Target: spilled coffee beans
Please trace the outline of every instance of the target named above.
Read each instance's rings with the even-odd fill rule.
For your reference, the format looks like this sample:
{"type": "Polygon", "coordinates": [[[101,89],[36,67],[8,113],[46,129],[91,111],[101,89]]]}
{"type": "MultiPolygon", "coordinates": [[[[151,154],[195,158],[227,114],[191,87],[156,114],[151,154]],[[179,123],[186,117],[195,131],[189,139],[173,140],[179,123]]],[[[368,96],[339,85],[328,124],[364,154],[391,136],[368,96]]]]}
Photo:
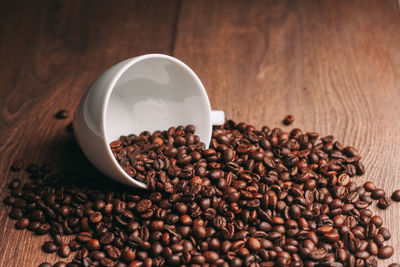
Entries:
{"type": "MultiPolygon", "coordinates": [[[[66,257],[73,251],[77,250],[73,260],[67,265],[61,261],[57,266],[288,266],[377,266],[379,259],[393,256],[394,248],[386,243],[391,236],[381,217],[374,215],[369,208],[375,198],[383,208],[390,203],[384,191],[369,182],[360,187],[351,179],[356,175],[361,175],[365,172],[356,148],[343,146],[331,136],[320,137],[316,132],[305,133],[299,129],[286,132],[278,128],[263,127],[260,131],[251,125],[229,121],[223,126],[214,128],[210,147],[206,148],[196,135],[194,125],[173,127],[166,131],[144,132],[139,135],[123,136],[109,145],[114,156],[128,175],[149,185],[149,192],[140,191],[115,184],[108,179],[83,177],[67,172],[52,174],[43,171],[43,166],[31,165],[27,169],[33,181],[23,184],[17,181],[10,182],[11,195],[3,201],[12,207],[10,217],[17,220],[18,228],[27,228],[39,234],[50,234],[53,240],[45,243],[42,248],[48,252],[57,252],[62,257],[66,257]],[[61,241],[62,235],[75,235],[68,245],[61,241]]],[[[397,200],[397,193],[392,198],[397,200]]]]}

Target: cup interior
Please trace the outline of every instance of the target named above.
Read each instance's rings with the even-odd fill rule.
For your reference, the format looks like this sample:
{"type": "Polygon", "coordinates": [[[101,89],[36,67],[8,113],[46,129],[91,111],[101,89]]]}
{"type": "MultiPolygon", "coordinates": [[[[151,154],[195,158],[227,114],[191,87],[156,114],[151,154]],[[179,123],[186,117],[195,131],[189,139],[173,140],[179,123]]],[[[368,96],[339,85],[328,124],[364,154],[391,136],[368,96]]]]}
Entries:
{"type": "Polygon", "coordinates": [[[109,143],[118,139],[121,135],[138,134],[144,131],[166,130],[172,126],[193,124],[196,128],[196,133],[207,146],[211,137],[210,104],[204,88],[200,80],[192,70],[179,60],[165,55],[148,55],[132,59],[120,72],[114,85],[110,90],[108,104],[106,101],[104,126],[106,141],[109,143]]]}

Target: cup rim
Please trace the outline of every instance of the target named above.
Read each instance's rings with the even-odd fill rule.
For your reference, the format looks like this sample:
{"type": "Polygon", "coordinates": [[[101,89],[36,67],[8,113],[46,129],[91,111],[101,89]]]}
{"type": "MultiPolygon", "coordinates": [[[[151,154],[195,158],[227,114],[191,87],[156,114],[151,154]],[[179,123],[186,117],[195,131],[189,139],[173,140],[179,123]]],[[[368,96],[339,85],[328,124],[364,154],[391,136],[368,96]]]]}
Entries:
{"type": "Polygon", "coordinates": [[[106,148],[107,153],[124,177],[135,185],[141,188],[148,189],[147,184],[139,181],[129,176],[122,168],[117,161],[112,153],[110,146],[108,142],[108,137],[106,133],[106,114],[109,102],[110,97],[114,89],[116,84],[124,73],[135,64],[147,59],[158,58],[166,60],[178,65],[181,67],[193,77],[198,86],[201,90],[201,94],[204,99],[207,106],[207,117],[210,121],[208,125],[209,129],[207,129],[207,132],[210,132],[210,139],[211,137],[212,126],[211,124],[211,107],[209,99],[206,91],[201,81],[194,71],[188,66],[177,58],[168,55],[162,54],[153,53],[151,54],[147,54],[135,57],[125,60],[125,64],[120,68],[114,76],[111,81],[108,85],[104,99],[102,105],[102,113],[100,125],[100,129],[101,133],[105,138],[102,138],[103,144],[106,148]]]}

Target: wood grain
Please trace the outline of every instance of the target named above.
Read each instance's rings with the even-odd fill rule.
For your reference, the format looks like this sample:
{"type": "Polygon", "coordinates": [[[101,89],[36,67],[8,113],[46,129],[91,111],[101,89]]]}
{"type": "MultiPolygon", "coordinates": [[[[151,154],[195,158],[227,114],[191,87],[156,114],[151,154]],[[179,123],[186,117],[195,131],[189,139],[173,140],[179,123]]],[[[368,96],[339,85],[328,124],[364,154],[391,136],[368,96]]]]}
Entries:
{"type": "MultiPolygon", "coordinates": [[[[289,129],[295,127],[310,131],[316,131],[323,135],[331,134],[345,144],[357,146],[362,156],[368,172],[357,181],[361,184],[367,180],[372,180],[379,186],[391,193],[396,188],[400,188],[400,159],[396,155],[400,154],[400,15],[396,3],[379,1],[270,1],[266,4],[261,1],[210,1],[183,2],[174,54],[193,68],[205,85],[213,108],[224,110],[228,118],[252,123],[258,127],[264,125],[289,129]],[[285,115],[291,113],[297,118],[291,127],[284,127],[281,122],[285,115]]],[[[392,259],[380,262],[378,266],[386,266],[391,262],[400,262],[400,236],[398,232],[398,219],[400,215],[400,205],[395,203],[387,211],[374,210],[384,218],[385,224],[393,234],[391,244],[397,249],[392,259]]]]}
{"type": "MultiPolygon", "coordinates": [[[[26,162],[35,162],[39,164],[50,161],[59,170],[66,168],[88,165],[86,160],[76,146],[70,133],[66,132],[65,128],[71,119],[61,121],[54,119],[54,115],[61,107],[73,112],[85,90],[96,77],[109,67],[124,59],[147,53],[170,53],[175,14],[178,8],[176,1],[169,1],[169,5],[163,5],[164,1],[153,1],[151,5],[146,1],[118,1],[118,5],[110,1],[0,1],[0,86],[0,150],[2,181],[0,189],[0,199],[4,198],[7,191],[7,182],[16,176],[8,170],[14,160],[21,158],[26,162]]],[[[40,246],[48,237],[36,237],[28,231],[17,231],[13,229],[13,222],[7,217],[9,210],[1,203],[0,216],[0,266],[36,266],[46,260],[53,263],[61,259],[54,254],[48,255],[41,251],[40,246]]]]}
{"type": "MultiPolygon", "coordinates": [[[[400,187],[400,114],[400,23],[399,1],[391,1],[227,1],[104,1],[15,1],[0,1],[0,159],[0,170],[3,175],[0,187],[0,200],[7,196],[7,182],[16,176],[8,170],[14,160],[21,158],[26,162],[42,163],[51,161],[56,169],[87,167],[88,163],[65,128],[70,120],[60,121],[52,118],[60,107],[73,111],[84,91],[101,72],[117,62],[130,57],[151,52],[172,53],[193,68],[202,80],[208,92],[213,108],[225,110],[227,117],[239,121],[288,129],[294,127],[319,132],[323,135],[332,134],[343,143],[359,147],[367,172],[358,182],[371,180],[389,192],[400,187]],[[295,114],[296,120],[291,127],[282,126],[281,121],[287,113],[295,114]]],[[[0,266],[36,266],[43,261],[56,262],[57,256],[47,255],[40,250],[41,241],[48,238],[32,236],[31,232],[14,230],[12,221],[7,218],[9,208],[0,203],[0,266]]],[[[392,262],[400,262],[400,238],[398,231],[399,204],[394,203],[387,211],[373,210],[385,218],[385,224],[392,232],[391,244],[397,249],[392,259],[379,262],[380,267],[392,262]]]]}

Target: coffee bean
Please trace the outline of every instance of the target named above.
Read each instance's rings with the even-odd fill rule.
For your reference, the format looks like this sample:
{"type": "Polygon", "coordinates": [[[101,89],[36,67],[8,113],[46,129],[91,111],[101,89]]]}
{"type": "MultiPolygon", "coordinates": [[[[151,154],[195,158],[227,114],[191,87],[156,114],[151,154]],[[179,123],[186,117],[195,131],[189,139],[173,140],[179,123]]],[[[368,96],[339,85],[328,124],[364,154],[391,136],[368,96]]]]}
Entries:
{"type": "Polygon", "coordinates": [[[134,261],[136,257],[136,255],[135,251],[134,251],[130,249],[127,250],[122,253],[122,258],[126,263],[130,263],[134,261]]]}
{"type": "Polygon", "coordinates": [[[379,250],[378,246],[375,242],[371,241],[369,241],[368,246],[369,253],[372,255],[377,255],[379,250]]]}
{"type": "Polygon", "coordinates": [[[378,189],[373,190],[371,194],[371,196],[373,199],[377,199],[385,197],[385,193],[386,194],[384,190],[382,189],[376,188],[378,189]]]}
{"type": "Polygon", "coordinates": [[[283,123],[286,125],[289,125],[293,123],[295,119],[295,117],[291,114],[288,115],[284,117],[286,118],[283,119],[283,123]]]}
{"type": "Polygon", "coordinates": [[[69,256],[71,252],[70,247],[69,248],[68,244],[61,244],[59,248],[58,249],[58,255],[61,257],[65,258],[69,256]]]}
{"type": "Polygon", "coordinates": [[[379,199],[378,202],[378,207],[382,209],[385,209],[389,207],[390,206],[390,202],[389,198],[385,197],[383,197],[379,199]]]}
{"type": "Polygon", "coordinates": [[[101,213],[97,211],[95,212],[93,212],[90,216],[90,220],[92,223],[96,223],[95,224],[100,222],[101,220],[102,222],[103,217],[101,213]]]}
{"type": "Polygon", "coordinates": [[[66,263],[62,261],[59,261],[52,266],[54,267],[67,267],[67,263],[66,263]]]}
{"type": "Polygon", "coordinates": [[[381,227],[380,229],[379,227],[378,233],[382,235],[383,236],[385,240],[389,240],[391,238],[391,234],[389,230],[387,228],[383,227],[381,227]]]}
{"type": "Polygon", "coordinates": [[[69,116],[69,112],[66,110],[62,109],[58,111],[55,115],[56,118],[59,119],[65,119],[69,116]]]}
{"type": "Polygon", "coordinates": [[[111,244],[114,240],[114,234],[110,232],[108,232],[106,233],[101,236],[100,236],[99,240],[100,244],[105,245],[111,244]]]}
{"type": "Polygon", "coordinates": [[[100,249],[100,244],[99,240],[95,239],[90,239],[87,243],[87,248],[90,250],[96,250],[100,249]]]}
{"type": "Polygon", "coordinates": [[[261,248],[261,243],[255,238],[250,238],[248,241],[248,246],[251,251],[259,251],[261,248]]]}
{"type": "Polygon", "coordinates": [[[391,196],[393,200],[399,202],[400,200],[400,190],[395,190],[392,194],[392,196],[391,196]]]}
{"type": "Polygon", "coordinates": [[[31,221],[28,226],[27,228],[32,231],[36,231],[36,229],[38,229],[40,227],[41,223],[36,221],[31,221]]]}
{"type": "Polygon", "coordinates": [[[192,228],[192,233],[196,238],[200,238],[201,239],[206,237],[207,233],[205,227],[201,226],[196,226],[192,228]]]}
{"type": "Polygon", "coordinates": [[[218,253],[217,253],[213,251],[205,251],[203,254],[206,262],[211,263],[216,262],[219,258],[219,257],[218,253]]]}
{"type": "Polygon", "coordinates": [[[363,185],[366,191],[371,192],[377,189],[376,188],[376,187],[374,183],[370,181],[368,181],[363,184],[365,185],[363,185]]]}
{"type": "Polygon", "coordinates": [[[20,171],[24,166],[24,164],[22,160],[18,160],[14,162],[11,166],[11,170],[15,172],[20,171]]]}
{"type": "Polygon", "coordinates": [[[85,243],[91,240],[92,238],[92,234],[87,232],[82,232],[78,234],[76,238],[79,242],[84,243],[85,243]]]}
{"type": "Polygon", "coordinates": [[[108,267],[113,267],[114,265],[114,261],[108,258],[102,258],[100,262],[101,266],[108,267]]]}
{"type": "Polygon", "coordinates": [[[116,260],[120,258],[121,257],[121,253],[119,249],[117,247],[111,246],[106,250],[106,252],[107,256],[113,260],[116,260]]]}
{"type": "Polygon", "coordinates": [[[50,224],[46,223],[42,224],[35,230],[35,232],[38,236],[39,235],[44,235],[50,232],[51,227],[50,224]]]}
{"type": "Polygon", "coordinates": [[[373,216],[372,216],[370,220],[370,222],[376,226],[377,227],[381,227],[383,223],[383,221],[381,217],[377,215],[373,216]]]}
{"type": "Polygon", "coordinates": [[[229,149],[225,149],[223,153],[223,158],[224,162],[229,162],[233,160],[234,158],[234,151],[232,149],[228,148],[229,149]]]}
{"type": "Polygon", "coordinates": [[[58,247],[53,241],[49,241],[45,242],[42,246],[43,251],[44,251],[48,253],[52,253],[56,251],[57,251],[58,247]]]}
{"type": "Polygon", "coordinates": [[[47,262],[43,262],[45,263],[41,263],[38,267],[52,267],[52,264],[51,264],[47,262]]]}
{"type": "Polygon", "coordinates": [[[21,185],[21,180],[17,178],[15,179],[14,179],[9,183],[8,188],[12,190],[13,189],[19,188],[21,185]]]}
{"type": "Polygon", "coordinates": [[[152,203],[150,200],[146,199],[142,200],[136,205],[136,210],[141,213],[145,212],[146,211],[151,207],[152,203]]]}
{"type": "Polygon", "coordinates": [[[379,250],[378,254],[380,258],[385,259],[391,257],[393,255],[394,251],[393,247],[389,245],[385,245],[387,246],[382,246],[379,250]]]}
{"type": "Polygon", "coordinates": [[[16,229],[24,229],[28,227],[30,223],[29,219],[24,217],[22,218],[20,218],[15,225],[16,229]]]}

